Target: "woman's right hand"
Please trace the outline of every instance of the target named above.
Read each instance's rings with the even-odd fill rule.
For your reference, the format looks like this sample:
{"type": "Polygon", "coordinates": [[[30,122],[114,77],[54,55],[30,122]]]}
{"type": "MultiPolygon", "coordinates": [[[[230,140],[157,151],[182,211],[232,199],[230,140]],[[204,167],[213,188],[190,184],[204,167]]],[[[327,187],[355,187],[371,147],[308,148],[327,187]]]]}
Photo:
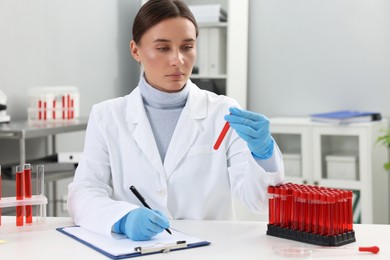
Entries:
{"type": "Polygon", "coordinates": [[[125,234],[129,239],[136,241],[142,241],[147,240],[168,228],[169,228],[169,221],[161,212],[142,207],[130,211],[126,216],[121,219],[119,224],[121,233],[125,234]]]}

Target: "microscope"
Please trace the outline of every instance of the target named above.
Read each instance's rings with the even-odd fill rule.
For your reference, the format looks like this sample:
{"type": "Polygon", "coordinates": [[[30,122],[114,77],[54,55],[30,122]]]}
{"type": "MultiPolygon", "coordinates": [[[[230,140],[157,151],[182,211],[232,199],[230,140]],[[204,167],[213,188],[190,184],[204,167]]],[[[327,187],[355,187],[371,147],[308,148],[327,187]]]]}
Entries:
{"type": "Polygon", "coordinates": [[[6,123],[10,122],[10,116],[6,114],[8,113],[6,111],[7,107],[7,97],[1,89],[0,90],[0,123],[6,123]]]}

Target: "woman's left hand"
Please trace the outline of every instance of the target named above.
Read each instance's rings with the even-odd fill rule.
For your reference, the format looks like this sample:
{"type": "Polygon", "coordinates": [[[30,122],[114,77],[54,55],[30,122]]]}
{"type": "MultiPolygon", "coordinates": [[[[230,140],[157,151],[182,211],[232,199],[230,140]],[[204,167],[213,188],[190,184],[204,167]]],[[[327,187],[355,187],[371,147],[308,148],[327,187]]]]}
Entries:
{"type": "Polygon", "coordinates": [[[236,131],[239,136],[247,142],[249,148],[254,156],[260,159],[267,159],[271,157],[273,153],[274,145],[274,141],[271,135],[270,130],[270,121],[264,115],[241,109],[233,107],[229,109],[230,114],[225,116],[224,119],[229,122],[230,126],[236,131]]]}

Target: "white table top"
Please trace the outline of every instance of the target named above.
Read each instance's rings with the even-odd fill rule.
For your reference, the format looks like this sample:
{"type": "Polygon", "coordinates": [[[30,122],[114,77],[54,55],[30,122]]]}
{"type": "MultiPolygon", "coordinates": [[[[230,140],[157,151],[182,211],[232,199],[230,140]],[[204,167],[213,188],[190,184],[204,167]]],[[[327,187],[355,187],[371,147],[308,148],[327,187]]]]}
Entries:
{"type": "MultiPolygon", "coordinates": [[[[285,244],[311,247],[312,251],[311,259],[390,259],[390,225],[354,225],[357,242],[335,249],[321,249],[311,245],[265,235],[267,223],[254,221],[203,221],[177,220],[171,222],[171,227],[191,235],[210,241],[212,245],[192,249],[145,256],[138,259],[183,259],[187,260],[223,259],[287,259],[274,255],[273,247],[285,244]],[[376,255],[368,253],[358,253],[357,246],[374,246],[380,247],[380,252],[376,255]]],[[[60,227],[73,225],[71,218],[48,218],[44,224],[26,227],[18,231],[14,228],[15,217],[3,216],[0,228],[0,241],[5,240],[0,246],[0,259],[107,259],[105,256],[67,236],[55,230],[56,227],[60,227]]]]}

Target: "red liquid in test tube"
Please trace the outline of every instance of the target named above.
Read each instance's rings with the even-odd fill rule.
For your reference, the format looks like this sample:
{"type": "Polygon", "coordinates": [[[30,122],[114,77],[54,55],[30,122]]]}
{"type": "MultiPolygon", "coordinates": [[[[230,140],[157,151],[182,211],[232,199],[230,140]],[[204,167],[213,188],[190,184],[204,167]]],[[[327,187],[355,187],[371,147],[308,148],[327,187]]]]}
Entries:
{"type": "Polygon", "coordinates": [[[68,93],[67,98],[67,119],[70,119],[70,96],[68,93]]]}
{"type": "Polygon", "coordinates": [[[352,199],[353,193],[352,191],[348,191],[347,202],[347,227],[348,231],[352,231],[353,229],[353,214],[352,199]]]}
{"type": "MultiPolygon", "coordinates": [[[[23,167],[21,166],[16,166],[16,200],[23,200],[24,196],[24,180],[23,173],[24,175],[23,167]]],[[[16,206],[16,226],[23,226],[24,222],[23,220],[24,206],[16,206]]]]}
{"type": "Polygon", "coordinates": [[[292,212],[293,210],[292,217],[292,221],[291,225],[293,229],[298,230],[299,228],[299,223],[300,205],[300,191],[296,189],[297,190],[293,190],[293,201],[292,212]]]}
{"type": "Polygon", "coordinates": [[[53,107],[52,118],[55,119],[56,119],[56,100],[54,97],[53,102],[53,107]]]}
{"type": "Polygon", "coordinates": [[[48,119],[47,118],[47,102],[46,101],[42,104],[44,104],[44,120],[48,119]]]}
{"type": "Polygon", "coordinates": [[[65,119],[65,97],[63,94],[61,99],[62,105],[62,119],[65,119]]]}
{"type": "Polygon", "coordinates": [[[337,235],[340,233],[342,233],[341,214],[340,212],[341,208],[341,195],[340,191],[336,190],[334,194],[335,196],[335,235],[337,235]]]}
{"type": "Polygon", "coordinates": [[[292,196],[293,192],[292,187],[290,187],[288,188],[287,201],[287,210],[288,214],[287,219],[287,227],[291,228],[292,216],[293,197],[292,196]]]}
{"type": "Polygon", "coordinates": [[[320,206],[319,195],[317,191],[312,195],[313,202],[312,200],[312,233],[318,234],[319,217],[319,204],[320,206]]]}
{"type": "Polygon", "coordinates": [[[274,190],[276,192],[274,193],[275,199],[275,225],[279,226],[280,224],[280,189],[277,185],[274,190]]]}
{"type": "Polygon", "coordinates": [[[299,230],[301,231],[305,231],[305,220],[307,208],[306,194],[305,191],[302,191],[300,194],[300,206],[299,223],[299,230]]]}
{"type": "Polygon", "coordinates": [[[312,199],[312,195],[310,189],[307,193],[306,206],[306,214],[305,219],[306,217],[305,226],[305,231],[307,232],[311,232],[312,224],[312,206],[313,208],[312,199]]]}
{"type": "Polygon", "coordinates": [[[74,117],[74,99],[71,99],[71,119],[75,118],[74,117]]]}
{"type": "Polygon", "coordinates": [[[329,235],[330,229],[331,216],[330,215],[330,201],[329,194],[326,194],[325,207],[325,234],[323,235],[329,235]]]}
{"type": "Polygon", "coordinates": [[[40,99],[38,102],[38,119],[41,120],[42,118],[42,102],[40,99]]]}
{"type": "Polygon", "coordinates": [[[327,199],[329,209],[328,222],[328,235],[330,236],[334,236],[335,232],[335,228],[337,225],[336,218],[335,220],[336,212],[336,202],[334,194],[329,194],[328,198],[327,199]]]}
{"type": "Polygon", "coordinates": [[[343,191],[342,198],[342,213],[341,211],[342,231],[343,233],[348,231],[347,218],[348,215],[347,211],[348,209],[347,205],[347,201],[348,191],[343,191]]]}
{"type": "MultiPolygon", "coordinates": [[[[31,165],[29,164],[25,164],[24,167],[24,180],[25,194],[25,198],[30,198],[32,197],[32,193],[31,174],[31,165]]],[[[33,216],[32,209],[32,205],[26,205],[25,207],[26,213],[25,211],[26,219],[26,223],[32,223],[32,214],[33,216]]]]}
{"type": "Polygon", "coordinates": [[[218,138],[217,139],[216,143],[215,143],[213,148],[215,149],[213,150],[218,150],[222,142],[230,127],[230,126],[229,122],[226,122],[218,138]]]}
{"type": "Polygon", "coordinates": [[[269,186],[268,188],[269,206],[269,224],[273,225],[275,222],[275,205],[274,192],[274,188],[273,186],[269,186]]]}
{"type": "Polygon", "coordinates": [[[319,215],[319,223],[318,228],[319,226],[319,231],[318,233],[322,235],[325,235],[326,231],[325,230],[325,224],[326,226],[325,219],[326,219],[325,215],[325,211],[326,195],[322,193],[320,195],[319,215]]]}
{"type": "Polygon", "coordinates": [[[287,204],[287,190],[284,186],[280,188],[280,219],[281,217],[280,223],[281,227],[287,227],[287,220],[286,218],[288,217],[287,204]]]}

